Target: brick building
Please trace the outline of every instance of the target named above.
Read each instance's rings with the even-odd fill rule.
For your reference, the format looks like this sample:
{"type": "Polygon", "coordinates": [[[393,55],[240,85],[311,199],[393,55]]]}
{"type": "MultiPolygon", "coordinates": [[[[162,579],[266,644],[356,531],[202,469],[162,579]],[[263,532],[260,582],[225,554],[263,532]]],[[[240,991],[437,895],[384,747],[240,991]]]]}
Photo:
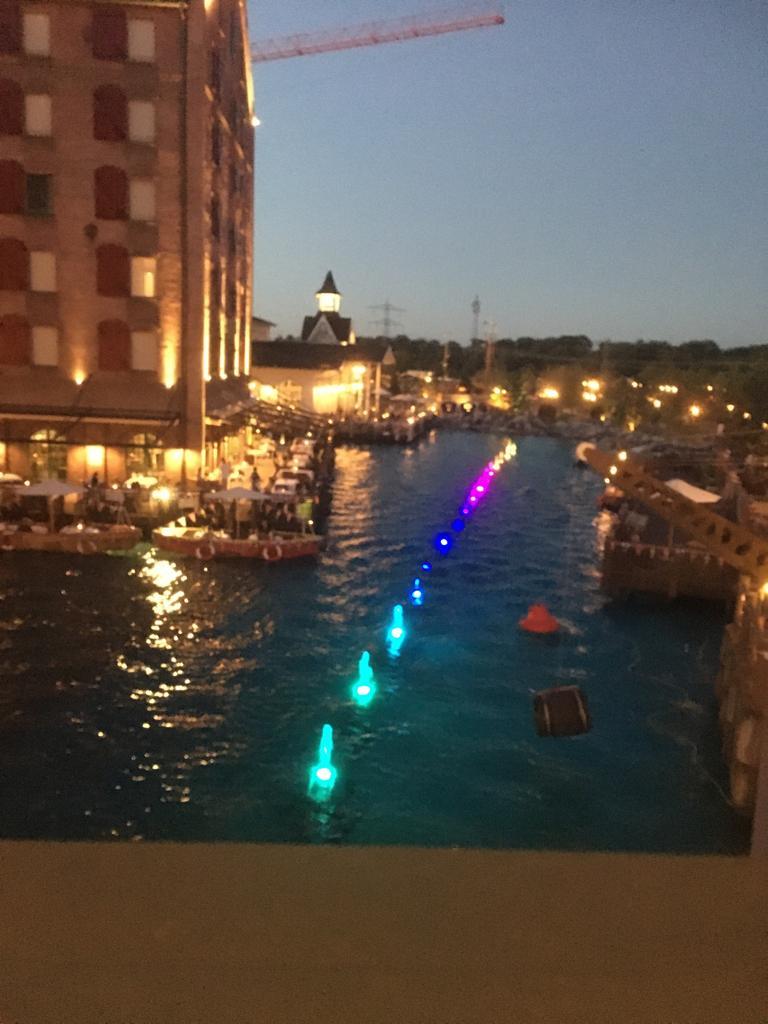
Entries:
{"type": "Polygon", "coordinates": [[[253,97],[245,0],[0,0],[0,468],[25,475],[84,477],[95,471],[108,480],[119,480],[138,470],[163,471],[171,480],[196,475],[205,449],[206,390],[217,381],[248,376],[252,297],[253,97]]]}

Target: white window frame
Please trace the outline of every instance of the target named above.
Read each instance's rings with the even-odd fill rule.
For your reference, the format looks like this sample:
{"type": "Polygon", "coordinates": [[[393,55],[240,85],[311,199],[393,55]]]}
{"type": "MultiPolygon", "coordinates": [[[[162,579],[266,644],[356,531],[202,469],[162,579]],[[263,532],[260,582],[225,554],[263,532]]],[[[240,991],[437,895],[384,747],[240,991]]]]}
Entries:
{"type": "Polygon", "coordinates": [[[53,293],[57,291],[56,280],[56,258],[54,253],[45,251],[31,251],[30,256],[30,291],[44,293],[53,293]]]}
{"type": "Polygon", "coordinates": [[[156,42],[155,25],[152,20],[144,18],[128,18],[128,57],[130,61],[149,63],[154,62],[156,57],[156,42]]]}
{"type": "Polygon", "coordinates": [[[129,181],[129,216],[131,220],[143,222],[154,223],[156,219],[156,184],[154,180],[136,178],[129,181]]]}
{"type": "Polygon", "coordinates": [[[158,336],[156,331],[136,331],[131,333],[131,367],[135,370],[158,373],[159,355],[158,336]]]}
{"type": "Polygon", "coordinates": [[[32,359],[33,365],[44,366],[59,366],[59,333],[58,328],[50,326],[32,326],[32,359]]]}
{"type": "Polygon", "coordinates": [[[28,136],[41,137],[50,137],[52,133],[52,101],[50,95],[42,94],[28,94],[25,98],[25,131],[28,136]]]}
{"type": "Polygon", "coordinates": [[[50,56],[50,14],[25,11],[23,17],[23,46],[25,54],[32,56],[50,56]]]}
{"type": "Polygon", "coordinates": [[[135,297],[155,298],[157,293],[157,257],[131,257],[131,295],[135,297]]]}
{"type": "Polygon", "coordinates": [[[154,143],[156,138],[156,110],[154,102],[150,101],[130,100],[128,104],[128,135],[130,141],[142,143],[154,143]]]}

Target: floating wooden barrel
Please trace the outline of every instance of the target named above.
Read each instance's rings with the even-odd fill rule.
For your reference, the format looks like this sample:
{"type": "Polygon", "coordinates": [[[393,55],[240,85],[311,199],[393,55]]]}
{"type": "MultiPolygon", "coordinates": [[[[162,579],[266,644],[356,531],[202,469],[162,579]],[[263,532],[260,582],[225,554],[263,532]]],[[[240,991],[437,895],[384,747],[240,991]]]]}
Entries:
{"type": "Polygon", "coordinates": [[[586,696],[578,686],[564,686],[541,691],[534,696],[534,712],[537,734],[542,737],[546,736],[557,737],[578,735],[588,732],[591,728],[591,721],[586,696]]]}

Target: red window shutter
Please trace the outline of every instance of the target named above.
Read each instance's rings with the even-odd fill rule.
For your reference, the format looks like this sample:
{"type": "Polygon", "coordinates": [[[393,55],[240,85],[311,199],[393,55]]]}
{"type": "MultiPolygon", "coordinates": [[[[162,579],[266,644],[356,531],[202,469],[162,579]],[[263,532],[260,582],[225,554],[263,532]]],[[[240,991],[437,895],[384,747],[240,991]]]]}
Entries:
{"type": "Polygon", "coordinates": [[[110,60],[125,60],[127,56],[127,22],[125,10],[112,7],[96,8],[93,12],[92,35],[92,47],[93,57],[110,60]]]}
{"type": "Polygon", "coordinates": [[[3,78],[0,82],[0,135],[22,135],[24,126],[24,95],[21,86],[16,82],[3,78]]]}
{"type": "Polygon", "coordinates": [[[125,322],[117,320],[101,321],[98,326],[98,369],[108,371],[123,371],[131,368],[131,342],[130,329],[125,322]]]}
{"type": "Polygon", "coordinates": [[[20,366],[29,365],[31,361],[31,330],[29,324],[25,318],[17,315],[7,315],[0,318],[0,364],[8,366],[20,366]]]}
{"type": "Polygon", "coordinates": [[[2,238],[0,242],[0,290],[17,291],[28,291],[30,281],[29,254],[26,246],[22,241],[12,238],[2,238]]]}
{"type": "Polygon", "coordinates": [[[112,166],[104,166],[97,169],[94,174],[95,214],[96,218],[111,220],[125,220],[128,216],[128,180],[125,171],[112,166]]]}
{"type": "Polygon", "coordinates": [[[12,54],[20,52],[22,35],[20,4],[15,0],[0,0],[0,54],[12,54]]]}
{"type": "Polygon", "coordinates": [[[119,87],[112,85],[102,85],[94,91],[94,107],[93,111],[94,133],[94,139],[105,141],[126,141],[128,126],[127,103],[125,94],[119,87]]]}
{"type": "Polygon", "coordinates": [[[0,162],[0,214],[23,214],[25,210],[26,175],[21,164],[16,161],[4,160],[0,162]]]}
{"type": "Polygon", "coordinates": [[[129,254],[125,248],[115,245],[102,245],[97,250],[97,290],[100,295],[120,297],[124,297],[130,295],[130,267],[129,254]]]}

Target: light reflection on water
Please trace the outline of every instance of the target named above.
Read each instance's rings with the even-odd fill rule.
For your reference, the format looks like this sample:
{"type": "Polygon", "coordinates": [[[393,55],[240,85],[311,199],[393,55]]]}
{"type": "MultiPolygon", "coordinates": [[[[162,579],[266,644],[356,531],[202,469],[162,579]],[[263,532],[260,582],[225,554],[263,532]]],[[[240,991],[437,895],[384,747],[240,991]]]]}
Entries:
{"type": "Polygon", "coordinates": [[[409,638],[396,664],[386,659],[383,640],[393,604],[403,600],[435,533],[449,524],[470,480],[499,446],[499,439],[457,434],[435,438],[415,449],[339,449],[328,549],[317,564],[272,566],[174,560],[152,550],[136,560],[3,555],[0,562],[0,834],[7,836],[211,839],[707,851],[745,849],[745,827],[726,804],[712,689],[722,617],[710,608],[608,607],[599,592],[598,563],[607,520],[594,512],[599,480],[571,469],[571,452],[550,440],[523,440],[517,460],[501,472],[486,506],[425,584],[425,607],[406,609],[409,638]],[[564,680],[578,681],[588,693],[595,726],[590,736],[564,741],[539,741],[532,728],[531,692],[564,680]],[[320,809],[306,799],[306,777],[324,721],[333,723],[340,778],[332,799],[320,809]],[[518,633],[516,622],[537,598],[548,602],[566,627],[560,644],[550,647],[518,633]],[[363,709],[349,699],[360,652],[371,650],[378,697],[363,709]]]}

